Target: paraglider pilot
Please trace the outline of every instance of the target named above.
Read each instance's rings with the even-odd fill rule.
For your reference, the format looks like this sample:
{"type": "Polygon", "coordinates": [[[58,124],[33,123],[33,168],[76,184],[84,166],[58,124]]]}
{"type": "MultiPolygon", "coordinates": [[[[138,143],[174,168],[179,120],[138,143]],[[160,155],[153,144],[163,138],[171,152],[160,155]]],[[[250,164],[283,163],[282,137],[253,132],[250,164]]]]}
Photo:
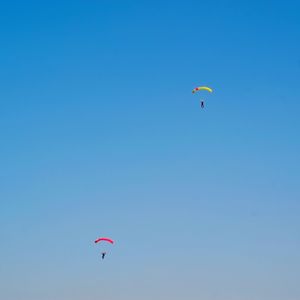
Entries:
{"type": "Polygon", "coordinates": [[[106,252],[102,252],[101,255],[102,255],[102,259],[104,259],[105,258],[106,252]]]}
{"type": "MultiPolygon", "coordinates": [[[[211,93],[214,91],[210,88],[205,86],[199,86],[201,87],[197,87],[194,89],[192,91],[193,94],[200,91],[204,90],[209,92],[211,93]]],[[[202,109],[205,107],[205,103],[204,100],[201,100],[200,102],[200,106],[202,109]]]]}

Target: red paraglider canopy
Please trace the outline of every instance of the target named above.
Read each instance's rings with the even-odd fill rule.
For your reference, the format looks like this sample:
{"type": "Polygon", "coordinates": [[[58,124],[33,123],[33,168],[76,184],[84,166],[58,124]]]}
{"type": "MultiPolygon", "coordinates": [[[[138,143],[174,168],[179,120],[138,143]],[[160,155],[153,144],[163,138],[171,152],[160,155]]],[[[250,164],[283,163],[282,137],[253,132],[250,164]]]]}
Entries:
{"type": "Polygon", "coordinates": [[[97,239],[96,238],[95,243],[97,243],[103,241],[109,242],[109,243],[113,244],[114,242],[112,239],[103,237],[101,237],[97,239]]]}

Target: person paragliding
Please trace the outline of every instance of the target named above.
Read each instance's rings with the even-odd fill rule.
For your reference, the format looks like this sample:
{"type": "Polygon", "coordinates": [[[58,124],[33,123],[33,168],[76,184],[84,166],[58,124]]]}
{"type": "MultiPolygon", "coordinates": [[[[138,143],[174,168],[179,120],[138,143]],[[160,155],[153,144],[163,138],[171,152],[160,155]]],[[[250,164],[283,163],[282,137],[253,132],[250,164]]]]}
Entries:
{"type": "MultiPolygon", "coordinates": [[[[114,244],[114,241],[112,239],[104,237],[101,237],[97,239],[94,242],[95,244],[100,243],[107,243],[114,244]]],[[[104,259],[107,253],[106,251],[102,251],[101,254],[102,261],[104,259]]]]}
{"type": "MultiPolygon", "coordinates": [[[[202,87],[198,87],[192,90],[192,92],[193,94],[199,91],[204,90],[209,92],[212,93],[212,89],[208,87],[204,86],[200,86],[202,87]]],[[[200,100],[200,105],[202,109],[205,107],[205,103],[204,100],[200,100]]]]}

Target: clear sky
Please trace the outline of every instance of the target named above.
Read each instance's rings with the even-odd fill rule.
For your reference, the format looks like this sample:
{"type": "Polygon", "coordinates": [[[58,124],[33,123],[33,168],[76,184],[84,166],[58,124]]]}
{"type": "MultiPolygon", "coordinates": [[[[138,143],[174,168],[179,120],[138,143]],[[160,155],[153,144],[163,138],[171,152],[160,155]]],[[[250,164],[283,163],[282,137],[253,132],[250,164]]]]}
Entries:
{"type": "Polygon", "coordinates": [[[3,1],[0,8],[0,138],[0,298],[7,300],[77,300],[95,299],[116,300],[190,299],[205,300],[300,300],[300,193],[299,189],[300,175],[300,44],[299,1],[114,1],[3,1]],[[100,260],[101,246],[92,244],[97,236],[110,236],[117,242],[104,261],[100,260]],[[199,97],[190,91],[198,85],[209,85],[215,92],[207,96],[205,110],[199,107],[199,97]]]}

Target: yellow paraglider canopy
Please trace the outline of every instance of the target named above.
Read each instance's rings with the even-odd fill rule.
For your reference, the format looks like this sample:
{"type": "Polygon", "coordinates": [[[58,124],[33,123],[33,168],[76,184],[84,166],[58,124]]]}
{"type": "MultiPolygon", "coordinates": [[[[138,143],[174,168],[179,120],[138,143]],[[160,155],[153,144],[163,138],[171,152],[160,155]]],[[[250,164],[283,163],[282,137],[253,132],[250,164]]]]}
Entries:
{"type": "Polygon", "coordinates": [[[204,90],[208,91],[212,93],[214,91],[210,88],[205,86],[200,86],[202,87],[197,87],[191,91],[193,92],[191,93],[196,93],[197,91],[204,90]]]}

